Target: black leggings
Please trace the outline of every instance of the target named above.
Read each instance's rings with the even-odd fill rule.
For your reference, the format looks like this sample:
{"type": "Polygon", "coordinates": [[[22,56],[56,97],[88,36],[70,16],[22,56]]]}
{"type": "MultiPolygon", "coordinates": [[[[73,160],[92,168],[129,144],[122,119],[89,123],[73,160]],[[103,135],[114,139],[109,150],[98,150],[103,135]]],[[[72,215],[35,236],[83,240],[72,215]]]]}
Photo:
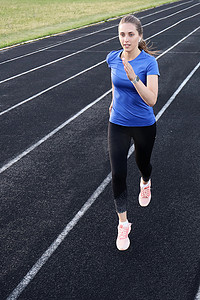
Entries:
{"type": "Polygon", "coordinates": [[[152,151],[156,135],[156,123],[150,126],[140,127],[127,127],[114,124],[109,122],[108,131],[108,144],[109,152],[112,174],[112,185],[113,189],[114,199],[116,210],[119,213],[125,212],[127,209],[127,188],[126,184],[127,170],[127,157],[131,142],[131,138],[133,138],[135,149],[135,157],[137,165],[141,173],[141,175],[144,181],[148,181],[150,178],[152,167],[150,161],[152,151]]]}

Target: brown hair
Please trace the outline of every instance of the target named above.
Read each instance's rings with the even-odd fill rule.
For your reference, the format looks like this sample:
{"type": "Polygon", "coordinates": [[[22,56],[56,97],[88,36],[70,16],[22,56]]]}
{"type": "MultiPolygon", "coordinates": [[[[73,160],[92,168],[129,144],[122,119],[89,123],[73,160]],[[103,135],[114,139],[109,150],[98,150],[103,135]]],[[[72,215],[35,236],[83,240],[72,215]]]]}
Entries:
{"type": "Polygon", "coordinates": [[[130,23],[135,25],[136,27],[136,29],[141,37],[142,37],[140,43],[139,41],[138,47],[140,50],[144,50],[146,52],[151,55],[155,55],[158,54],[158,51],[152,51],[152,45],[148,46],[149,45],[149,41],[147,44],[146,42],[143,38],[143,28],[141,22],[138,18],[133,15],[127,15],[123,17],[120,22],[119,25],[125,23],[130,23]]]}

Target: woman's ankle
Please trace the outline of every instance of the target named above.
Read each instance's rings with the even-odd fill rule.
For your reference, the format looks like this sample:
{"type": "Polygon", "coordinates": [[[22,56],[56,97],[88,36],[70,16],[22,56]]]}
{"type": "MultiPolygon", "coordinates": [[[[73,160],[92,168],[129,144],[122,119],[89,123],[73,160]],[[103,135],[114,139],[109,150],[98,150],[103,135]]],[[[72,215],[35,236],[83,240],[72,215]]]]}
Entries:
{"type": "Polygon", "coordinates": [[[122,213],[118,213],[119,221],[120,222],[124,222],[128,221],[127,218],[127,211],[126,211],[122,213]]]}

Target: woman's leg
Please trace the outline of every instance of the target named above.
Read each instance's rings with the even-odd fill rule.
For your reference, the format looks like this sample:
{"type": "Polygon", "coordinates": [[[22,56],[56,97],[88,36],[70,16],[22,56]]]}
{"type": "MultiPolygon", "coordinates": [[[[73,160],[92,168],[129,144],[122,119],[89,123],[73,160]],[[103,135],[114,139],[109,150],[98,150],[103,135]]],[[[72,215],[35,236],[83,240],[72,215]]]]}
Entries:
{"type": "Polygon", "coordinates": [[[126,186],[127,166],[127,158],[128,152],[130,145],[131,137],[129,136],[127,128],[125,127],[109,123],[108,134],[108,139],[110,160],[112,172],[112,184],[114,196],[114,201],[116,210],[119,218],[118,233],[116,241],[116,245],[119,250],[127,250],[130,244],[130,240],[128,236],[131,230],[131,223],[128,222],[127,217],[127,190],[126,186]]]}
{"type": "Polygon", "coordinates": [[[135,146],[135,156],[136,162],[141,173],[143,181],[147,183],[149,180],[151,175],[152,169],[152,167],[150,161],[156,135],[156,123],[152,124],[154,125],[143,127],[135,127],[134,130],[134,135],[133,135],[135,146]]]}
{"type": "Polygon", "coordinates": [[[151,181],[150,179],[152,168],[150,161],[153,147],[156,135],[156,122],[154,125],[146,127],[136,128],[135,127],[134,134],[135,150],[135,154],[136,162],[141,173],[142,177],[140,183],[140,187],[139,202],[142,207],[146,206],[150,203],[151,197],[151,181]]]}
{"type": "Polygon", "coordinates": [[[112,186],[113,190],[115,207],[119,217],[120,221],[125,222],[127,219],[127,188],[126,184],[127,170],[127,157],[131,141],[131,137],[129,136],[127,128],[109,122],[108,131],[108,144],[110,160],[112,173],[112,186]]]}

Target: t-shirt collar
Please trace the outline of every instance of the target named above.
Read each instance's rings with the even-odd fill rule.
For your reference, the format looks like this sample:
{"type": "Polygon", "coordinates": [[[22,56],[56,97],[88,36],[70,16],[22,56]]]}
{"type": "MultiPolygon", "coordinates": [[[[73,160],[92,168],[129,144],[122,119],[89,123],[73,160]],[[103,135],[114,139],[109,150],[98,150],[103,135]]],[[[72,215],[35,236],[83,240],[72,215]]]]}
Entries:
{"type": "MultiPolygon", "coordinates": [[[[133,61],[139,57],[144,51],[145,50],[141,50],[140,54],[134,59],[130,61],[133,61]]],[[[118,56],[121,61],[121,55],[123,51],[124,50],[120,50],[118,56]]]]}

